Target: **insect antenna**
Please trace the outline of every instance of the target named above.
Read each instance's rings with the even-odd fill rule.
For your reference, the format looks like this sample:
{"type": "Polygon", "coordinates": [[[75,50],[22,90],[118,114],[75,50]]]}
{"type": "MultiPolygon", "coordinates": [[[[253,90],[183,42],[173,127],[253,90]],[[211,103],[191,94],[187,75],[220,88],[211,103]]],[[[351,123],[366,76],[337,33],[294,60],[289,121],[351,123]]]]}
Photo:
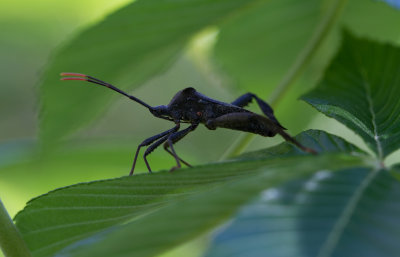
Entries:
{"type": "Polygon", "coordinates": [[[108,83],[88,75],[78,73],[74,73],[64,72],[59,75],[64,76],[68,76],[66,77],[61,78],[61,80],[80,80],[89,82],[103,86],[113,90],[123,95],[124,95],[151,110],[154,107],[152,107],[141,100],[131,95],[130,95],[123,91],[108,83]]]}

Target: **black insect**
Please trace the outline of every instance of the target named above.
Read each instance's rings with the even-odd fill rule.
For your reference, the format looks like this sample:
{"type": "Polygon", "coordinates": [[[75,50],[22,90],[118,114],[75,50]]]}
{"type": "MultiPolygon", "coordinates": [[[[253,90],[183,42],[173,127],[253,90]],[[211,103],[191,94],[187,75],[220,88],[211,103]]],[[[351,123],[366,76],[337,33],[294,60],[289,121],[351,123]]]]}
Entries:
{"type": "Polygon", "coordinates": [[[305,147],[284,131],[285,129],[277,120],[273,113],[273,109],[265,102],[252,93],[248,93],[241,96],[231,103],[225,103],[210,98],[198,92],[192,87],[186,88],[178,92],[172,99],[168,105],[162,105],[153,107],[149,105],[137,98],[128,94],[108,83],[87,75],[76,73],[61,73],[61,76],[73,76],[71,77],[64,77],[60,80],[81,80],[86,81],[107,87],[117,92],[126,96],[144,106],[156,117],[175,122],[175,125],[173,128],[151,137],[145,140],[138,146],[129,176],[133,174],[138,156],[141,147],[148,146],[143,157],[149,172],[152,172],[146,156],[159,146],[164,143],[164,149],[174,157],[177,164],[171,170],[180,168],[182,163],[190,167],[192,166],[179,157],[174,150],[173,145],[189,133],[197,128],[200,123],[204,124],[208,129],[213,130],[219,127],[248,132],[267,137],[272,137],[279,133],[286,140],[294,144],[304,151],[314,154],[317,153],[312,149],[305,147]],[[254,98],[265,116],[257,114],[243,108],[250,103],[254,98]],[[180,131],[180,123],[189,123],[190,126],[180,131]]]}

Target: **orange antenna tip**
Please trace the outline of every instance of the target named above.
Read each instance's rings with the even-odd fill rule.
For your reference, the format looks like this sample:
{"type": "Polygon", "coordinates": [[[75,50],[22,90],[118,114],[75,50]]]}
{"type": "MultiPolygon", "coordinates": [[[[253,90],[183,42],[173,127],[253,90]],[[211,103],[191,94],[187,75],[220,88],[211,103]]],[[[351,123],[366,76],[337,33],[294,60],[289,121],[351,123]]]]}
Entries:
{"type": "Polygon", "coordinates": [[[63,72],[59,74],[62,76],[71,76],[84,77],[88,77],[87,75],[78,73],[63,72]]]}

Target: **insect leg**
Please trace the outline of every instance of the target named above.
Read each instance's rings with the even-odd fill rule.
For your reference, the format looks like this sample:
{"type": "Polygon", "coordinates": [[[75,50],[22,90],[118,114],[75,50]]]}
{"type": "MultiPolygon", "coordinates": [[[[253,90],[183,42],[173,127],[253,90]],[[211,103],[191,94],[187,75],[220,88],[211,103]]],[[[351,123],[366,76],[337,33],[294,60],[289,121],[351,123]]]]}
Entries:
{"type": "MultiPolygon", "coordinates": [[[[165,136],[175,132],[179,129],[180,125],[181,124],[177,124],[174,128],[168,130],[156,135],[149,138],[145,140],[139,145],[135,154],[135,155],[131,170],[129,174],[130,175],[132,175],[133,174],[136,163],[138,157],[138,153],[139,153],[141,147],[146,146],[151,144],[155,141],[165,136]]],[[[149,165],[146,163],[148,167],[149,169],[149,165]]],[[[149,171],[151,172],[150,168],[149,171]]]]}
{"type": "Polygon", "coordinates": [[[189,167],[191,167],[191,165],[185,161],[180,158],[176,153],[173,147],[173,143],[174,144],[180,140],[190,132],[196,129],[198,125],[198,123],[193,123],[187,128],[181,131],[176,132],[170,135],[166,142],[164,144],[164,149],[175,158],[177,162],[177,166],[174,167],[170,170],[173,171],[174,169],[181,168],[180,161],[189,167]],[[171,150],[168,149],[170,146],[171,150]]]}
{"type": "Polygon", "coordinates": [[[231,113],[223,115],[215,119],[208,120],[205,124],[207,128],[211,129],[215,129],[219,127],[248,132],[257,134],[268,137],[272,137],[277,134],[280,134],[285,140],[290,142],[294,144],[304,151],[309,153],[316,154],[314,150],[306,147],[301,144],[296,140],[284,131],[284,129],[276,124],[276,123],[265,117],[254,113],[241,112],[237,113],[231,113]]]}
{"type": "Polygon", "coordinates": [[[253,99],[255,99],[258,105],[264,114],[282,128],[285,129],[278,121],[275,117],[274,114],[272,107],[267,103],[252,93],[246,93],[238,98],[230,104],[240,107],[244,107],[248,105],[252,100],[253,99]]]}
{"type": "Polygon", "coordinates": [[[266,117],[254,113],[246,112],[237,112],[235,113],[229,113],[207,121],[205,125],[208,129],[214,130],[218,127],[225,128],[247,132],[253,133],[268,137],[272,137],[277,134],[278,130],[283,130],[277,124],[266,117]]]}
{"type": "Polygon", "coordinates": [[[149,146],[146,150],[143,156],[145,163],[150,173],[152,172],[149,164],[147,160],[147,155],[151,153],[153,151],[159,146],[167,140],[171,133],[166,135],[154,143],[149,146]]]}
{"type": "Polygon", "coordinates": [[[255,95],[251,93],[247,93],[239,97],[234,101],[230,104],[240,107],[244,107],[248,105],[252,100],[255,95]]]}

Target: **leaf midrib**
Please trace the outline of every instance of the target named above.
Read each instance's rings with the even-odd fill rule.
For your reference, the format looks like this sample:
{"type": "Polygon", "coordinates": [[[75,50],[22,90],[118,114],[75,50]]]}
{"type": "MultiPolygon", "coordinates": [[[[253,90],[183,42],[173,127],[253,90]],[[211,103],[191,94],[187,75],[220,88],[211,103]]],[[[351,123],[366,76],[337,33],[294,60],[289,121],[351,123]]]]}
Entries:
{"type": "Polygon", "coordinates": [[[367,72],[362,64],[361,60],[354,52],[353,55],[354,60],[357,65],[359,73],[361,77],[361,84],[365,92],[365,96],[367,101],[369,112],[371,116],[371,122],[373,129],[373,139],[376,143],[377,157],[379,161],[383,162],[384,155],[382,145],[380,140],[379,139],[380,135],[379,137],[378,127],[376,121],[376,115],[374,107],[374,103],[372,97],[370,88],[371,86],[369,82],[367,72]]]}
{"type": "Polygon", "coordinates": [[[374,139],[374,140],[376,143],[377,148],[378,152],[378,158],[381,162],[383,159],[383,150],[381,142],[379,139],[378,126],[377,128],[376,119],[376,115],[374,109],[373,98],[372,100],[371,93],[369,88],[369,84],[366,79],[365,75],[362,76],[365,78],[365,81],[362,83],[366,93],[366,96],[369,108],[369,111],[371,115],[371,122],[373,127],[374,139]]]}
{"type": "Polygon", "coordinates": [[[378,168],[374,168],[363,180],[354,193],[350,198],[347,204],[340,215],[337,221],[334,225],[331,231],[328,235],[325,241],[320,248],[317,257],[330,257],[334,251],[336,246],[338,245],[339,241],[351,219],[360,201],[363,196],[365,191],[380,171],[378,168]]]}

